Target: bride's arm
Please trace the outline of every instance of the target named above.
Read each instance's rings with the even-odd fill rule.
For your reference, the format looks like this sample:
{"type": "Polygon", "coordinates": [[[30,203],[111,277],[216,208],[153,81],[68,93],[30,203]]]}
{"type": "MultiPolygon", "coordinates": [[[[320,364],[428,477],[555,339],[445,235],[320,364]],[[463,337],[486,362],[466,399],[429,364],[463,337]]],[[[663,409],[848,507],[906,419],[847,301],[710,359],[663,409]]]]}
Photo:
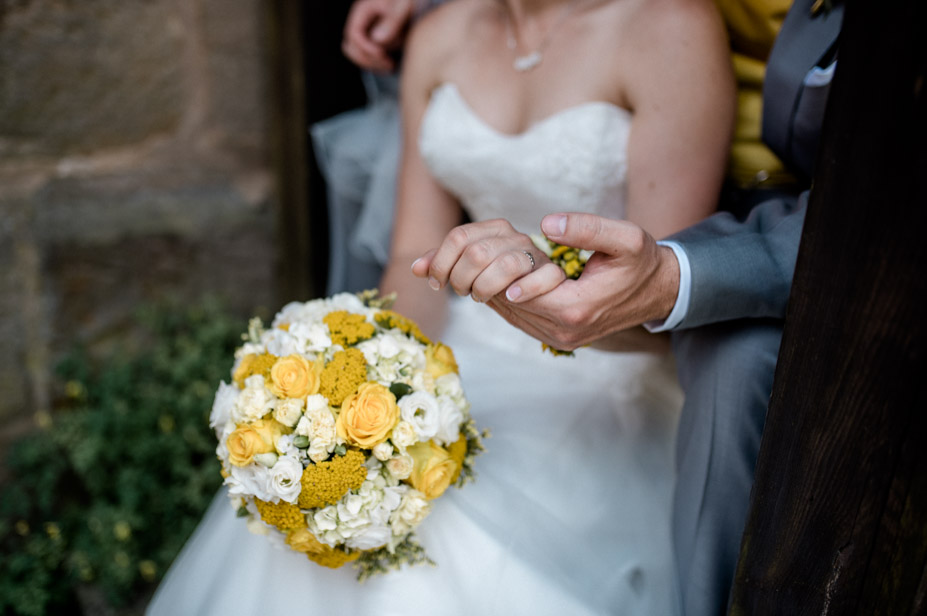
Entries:
{"type": "Polygon", "coordinates": [[[626,95],[632,108],[633,118],[628,147],[628,196],[625,217],[659,239],[696,223],[716,210],[733,132],[736,97],[729,47],[723,23],[712,2],[684,0],[678,2],[655,2],[647,4],[647,16],[639,20],[640,25],[626,34],[634,38],[628,43],[643,50],[638,61],[629,64],[626,95]]]}
{"type": "MultiPolygon", "coordinates": [[[[694,224],[716,210],[733,131],[736,96],[728,43],[720,17],[710,2],[652,3],[653,14],[634,30],[635,42],[647,51],[631,70],[627,93],[633,112],[633,122],[628,147],[628,196],[625,217],[659,239],[694,224]]],[[[655,349],[666,347],[665,335],[648,334],[641,326],[613,333],[594,342],[592,346],[607,350],[639,350],[653,343],[655,349]]]]}
{"type": "Polygon", "coordinates": [[[396,206],[389,261],[380,282],[381,294],[398,293],[394,309],[417,322],[428,336],[437,336],[443,327],[447,300],[446,293],[435,293],[412,275],[410,267],[415,259],[437,244],[461,220],[461,211],[457,201],[433,179],[419,153],[418,140],[420,125],[429,100],[431,90],[439,83],[441,66],[446,56],[451,33],[445,32],[449,21],[438,15],[429,15],[413,28],[406,47],[400,87],[402,142],[396,206]]]}

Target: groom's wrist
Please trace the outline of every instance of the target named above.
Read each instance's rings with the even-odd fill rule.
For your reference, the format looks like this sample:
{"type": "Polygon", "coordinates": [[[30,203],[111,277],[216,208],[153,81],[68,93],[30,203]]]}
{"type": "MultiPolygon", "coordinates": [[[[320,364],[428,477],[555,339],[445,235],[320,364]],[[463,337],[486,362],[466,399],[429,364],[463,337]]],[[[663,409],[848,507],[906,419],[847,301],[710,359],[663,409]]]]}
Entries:
{"type": "Polygon", "coordinates": [[[652,332],[666,331],[678,325],[685,316],[688,308],[690,274],[688,260],[683,249],[677,243],[660,241],[658,245],[658,257],[659,261],[654,279],[654,289],[652,307],[650,314],[651,319],[644,323],[645,328],[652,332]]]}

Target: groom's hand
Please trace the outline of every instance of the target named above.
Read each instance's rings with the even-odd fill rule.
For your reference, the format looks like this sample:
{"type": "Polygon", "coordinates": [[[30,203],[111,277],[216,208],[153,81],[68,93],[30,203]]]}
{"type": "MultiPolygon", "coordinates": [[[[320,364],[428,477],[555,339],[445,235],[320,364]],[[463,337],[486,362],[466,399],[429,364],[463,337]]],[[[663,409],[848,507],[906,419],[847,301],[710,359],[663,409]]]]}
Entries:
{"type": "Polygon", "coordinates": [[[566,280],[554,287],[538,272],[530,272],[506,288],[505,298],[500,294],[488,303],[512,324],[545,343],[562,350],[571,350],[600,339],[610,334],[651,321],[665,319],[674,307],[679,284],[679,266],[672,249],[657,245],[653,237],[632,222],[613,220],[590,214],[571,213],[549,215],[543,219],[541,226],[546,236],[555,242],[577,248],[595,251],[578,280],[566,280]]]}

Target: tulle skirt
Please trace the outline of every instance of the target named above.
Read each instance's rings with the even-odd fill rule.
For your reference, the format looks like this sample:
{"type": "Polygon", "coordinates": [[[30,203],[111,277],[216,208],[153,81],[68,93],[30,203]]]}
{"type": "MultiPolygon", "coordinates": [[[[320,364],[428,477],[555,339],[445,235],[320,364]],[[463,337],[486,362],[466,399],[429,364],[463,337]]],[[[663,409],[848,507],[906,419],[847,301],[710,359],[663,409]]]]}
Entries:
{"type": "Polygon", "coordinates": [[[670,516],[673,475],[672,452],[681,397],[670,357],[642,353],[618,354],[579,349],[575,357],[556,357],[542,352],[538,342],[510,327],[487,307],[463,298],[454,298],[444,342],[454,350],[475,420],[493,433],[485,442],[487,451],[476,460],[477,481],[459,490],[451,488],[439,500],[416,534],[437,566],[415,566],[358,583],[350,564],[338,570],[325,569],[264,537],[250,534],[221,491],[167,575],[149,607],[149,614],[233,615],[262,613],[415,615],[420,614],[570,614],[674,615],[679,608],[670,537],[670,516]]]}

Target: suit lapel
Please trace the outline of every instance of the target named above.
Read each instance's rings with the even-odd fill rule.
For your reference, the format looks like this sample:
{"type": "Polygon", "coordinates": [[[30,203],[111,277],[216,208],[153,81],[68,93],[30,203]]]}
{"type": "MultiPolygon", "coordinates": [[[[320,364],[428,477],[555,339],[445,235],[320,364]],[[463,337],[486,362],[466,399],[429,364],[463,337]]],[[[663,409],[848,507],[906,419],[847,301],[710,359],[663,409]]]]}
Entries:
{"type": "Polygon", "coordinates": [[[839,3],[829,11],[812,16],[812,6],[815,0],[795,0],[783,24],[768,61],[763,91],[763,139],[778,156],[788,162],[794,162],[793,149],[793,133],[795,126],[795,115],[802,91],[803,81],[808,71],[820,61],[836,41],[842,20],[843,5],[839,3]]]}

